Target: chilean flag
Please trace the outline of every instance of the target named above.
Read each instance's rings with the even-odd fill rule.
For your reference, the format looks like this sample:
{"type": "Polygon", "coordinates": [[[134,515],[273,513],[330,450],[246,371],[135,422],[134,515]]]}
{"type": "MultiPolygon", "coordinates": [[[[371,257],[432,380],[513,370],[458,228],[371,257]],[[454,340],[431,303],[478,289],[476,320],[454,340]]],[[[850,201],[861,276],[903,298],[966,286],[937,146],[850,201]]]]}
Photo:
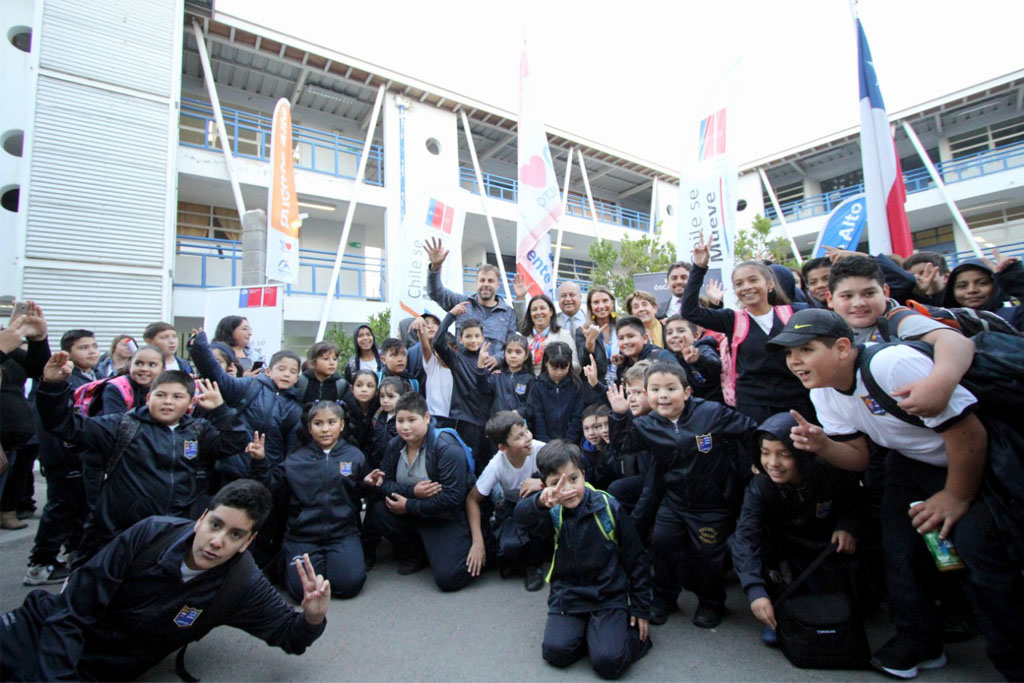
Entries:
{"type": "Polygon", "coordinates": [[[858,16],[856,20],[858,36],[858,56],[861,122],[861,150],[867,210],[869,247],[870,253],[894,253],[906,257],[914,252],[905,208],[906,194],[899,160],[879,86],[865,32],[858,16]]]}

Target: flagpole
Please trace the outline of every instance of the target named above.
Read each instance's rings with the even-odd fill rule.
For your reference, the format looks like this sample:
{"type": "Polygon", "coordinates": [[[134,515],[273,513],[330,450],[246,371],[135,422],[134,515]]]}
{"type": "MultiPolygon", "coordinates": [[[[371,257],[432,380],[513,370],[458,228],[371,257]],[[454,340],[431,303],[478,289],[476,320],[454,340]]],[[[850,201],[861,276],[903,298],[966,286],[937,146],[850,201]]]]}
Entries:
{"type": "Polygon", "coordinates": [[[591,189],[583,155],[581,150],[578,148],[576,149],[586,192],[589,203],[591,207],[593,228],[595,240],[599,240],[596,208],[591,189]]]}
{"type": "Polygon", "coordinates": [[[385,85],[381,84],[378,89],[366,135],[364,146],[360,155],[357,171],[347,209],[344,225],[340,238],[319,324],[316,340],[323,341],[325,333],[329,315],[338,281],[345,248],[351,228],[357,203],[364,180],[366,166],[370,155],[373,137],[383,102],[385,91],[385,85]]]}
{"type": "Polygon", "coordinates": [[[984,258],[983,252],[974,238],[959,209],[950,196],[946,187],[935,167],[912,127],[904,120],[902,126],[904,131],[910,140],[953,216],[955,224],[969,244],[977,257],[984,258]]]}
{"type": "Polygon", "coordinates": [[[769,197],[779,219],[782,228],[790,244],[792,250],[799,266],[803,266],[803,261],[796,243],[789,230],[788,225],[778,203],[774,190],[763,169],[759,167],[758,172],[762,182],[769,195],[769,197]]]}
{"type": "Polygon", "coordinates": [[[474,169],[476,181],[479,192],[480,202],[488,225],[504,291],[507,301],[512,302],[512,298],[493,220],[487,205],[487,197],[483,183],[482,174],[474,144],[468,118],[464,109],[460,111],[464,132],[474,169]]]}
{"type": "MultiPolygon", "coordinates": [[[[567,204],[572,165],[573,155],[576,149],[572,147],[567,158],[562,198],[563,218],[567,204]]],[[[557,286],[558,271],[560,260],[564,227],[564,220],[560,220],[558,224],[558,231],[553,269],[557,286]]]]}

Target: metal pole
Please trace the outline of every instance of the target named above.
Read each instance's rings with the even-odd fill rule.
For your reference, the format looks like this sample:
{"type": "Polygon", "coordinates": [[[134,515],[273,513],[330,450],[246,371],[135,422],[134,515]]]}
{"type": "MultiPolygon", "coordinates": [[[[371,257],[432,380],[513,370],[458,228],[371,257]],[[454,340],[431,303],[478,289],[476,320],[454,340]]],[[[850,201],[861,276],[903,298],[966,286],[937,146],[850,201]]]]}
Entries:
{"type": "Polygon", "coordinates": [[[798,248],[793,238],[788,229],[788,225],[778,203],[774,190],[763,169],[759,167],[758,172],[764,186],[769,195],[772,204],[785,234],[790,243],[791,248],[799,265],[804,264],[798,248]]]}
{"type": "Polygon", "coordinates": [[[473,166],[481,204],[489,229],[506,298],[509,303],[513,301],[507,278],[492,216],[487,205],[487,200],[480,167],[473,140],[468,118],[464,110],[460,110],[461,118],[473,166]]]}
{"type": "Polygon", "coordinates": [[[583,155],[581,150],[577,148],[577,152],[583,180],[587,196],[591,207],[592,215],[592,220],[595,240],[599,240],[596,206],[593,197],[583,155]]]}
{"type": "Polygon", "coordinates": [[[343,229],[340,239],[324,304],[316,338],[317,342],[323,340],[326,329],[328,318],[339,276],[344,253],[354,216],[355,209],[364,180],[365,170],[370,153],[374,133],[382,106],[385,92],[385,87],[383,83],[379,88],[373,107],[364,145],[360,158],[352,192],[348,205],[343,229]]]}
{"type": "Polygon", "coordinates": [[[652,193],[650,211],[648,234],[653,236],[655,231],[656,225],[657,204],[658,196],[656,182],[652,186],[652,193]]]}
{"type": "Polygon", "coordinates": [[[925,166],[929,174],[954,217],[954,223],[968,242],[977,257],[984,258],[983,252],[972,235],[959,209],[948,193],[947,189],[930,158],[909,122],[903,121],[902,126],[905,132],[925,166]]]}
{"type": "Polygon", "coordinates": [[[231,186],[240,222],[244,220],[244,215],[246,211],[239,183],[234,173],[230,142],[227,135],[221,108],[202,30],[197,20],[193,19],[192,25],[198,45],[198,49],[204,74],[204,78],[210,99],[226,165],[231,186]]]}
{"type": "Polygon", "coordinates": [[[563,185],[562,202],[562,209],[563,217],[558,223],[558,227],[556,247],[553,267],[557,286],[558,271],[563,238],[565,210],[567,206],[569,188],[573,156],[576,148],[571,149],[566,162],[565,176],[563,185]]]}

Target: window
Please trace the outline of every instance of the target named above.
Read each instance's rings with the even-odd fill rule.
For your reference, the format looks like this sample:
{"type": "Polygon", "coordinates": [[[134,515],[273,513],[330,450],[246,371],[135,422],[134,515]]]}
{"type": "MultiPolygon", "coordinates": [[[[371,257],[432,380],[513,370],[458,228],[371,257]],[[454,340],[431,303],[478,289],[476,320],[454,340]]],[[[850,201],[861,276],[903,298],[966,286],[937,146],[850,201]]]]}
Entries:
{"type": "Polygon", "coordinates": [[[197,237],[211,239],[240,241],[242,237],[241,223],[235,209],[224,207],[216,207],[200,204],[179,201],[177,215],[177,235],[185,237],[197,237]]]}
{"type": "Polygon", "coordinates": [[[1019,116],[1001,122],[989,125],[977,130],[950,136],[949,140],[951,152],[954,159],[962,158],[987,151],[1024,142],[1024,116],[1019,116]]]}

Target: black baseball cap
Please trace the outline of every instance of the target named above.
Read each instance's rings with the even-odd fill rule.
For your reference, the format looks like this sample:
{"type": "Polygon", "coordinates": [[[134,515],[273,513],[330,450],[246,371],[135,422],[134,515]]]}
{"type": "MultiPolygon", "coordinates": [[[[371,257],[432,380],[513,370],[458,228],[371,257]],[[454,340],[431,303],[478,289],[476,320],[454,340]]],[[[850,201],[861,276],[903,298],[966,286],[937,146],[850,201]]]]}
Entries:
{"type": "Polygon", "coordinates": [[[791,347],[798,346],[821,337],[855,339],[852,330],[842,317],[833,311],[824,309],[803,309],[795,313],[787,323],[782,331],[768,341],[769,345],[784,347],[791,347]]]}

